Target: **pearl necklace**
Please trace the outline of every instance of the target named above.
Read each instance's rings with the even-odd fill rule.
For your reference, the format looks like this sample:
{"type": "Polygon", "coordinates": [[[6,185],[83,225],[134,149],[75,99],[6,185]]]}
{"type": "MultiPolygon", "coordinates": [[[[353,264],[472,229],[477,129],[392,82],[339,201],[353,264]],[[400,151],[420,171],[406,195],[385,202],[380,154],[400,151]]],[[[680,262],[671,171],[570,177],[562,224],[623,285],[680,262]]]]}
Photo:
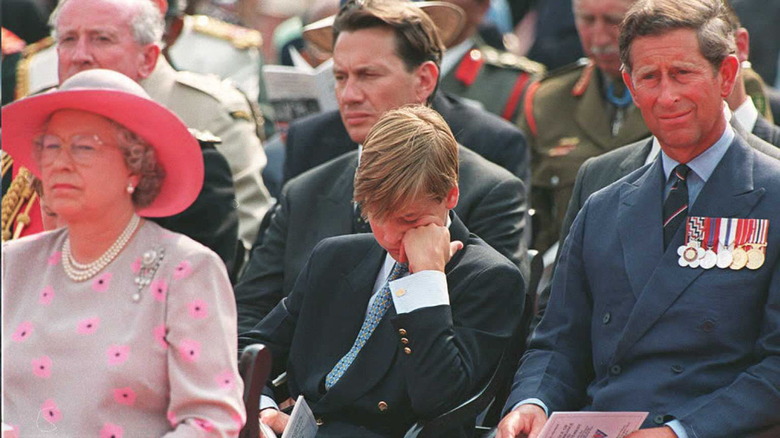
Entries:
{"type": "Polygon", "coordinates": [[[62,250],[62,262],[65,272],[71,280],[78,282],[82,282],[93,277],[114,260],[119,253],[126,245],[137,228],[140,222],[140,217],[134,214],[126,227],[111,247],[96,260],[90,263],[84,264],[78,262],[72,258],[69,235],[65,240],[62,250]]]}

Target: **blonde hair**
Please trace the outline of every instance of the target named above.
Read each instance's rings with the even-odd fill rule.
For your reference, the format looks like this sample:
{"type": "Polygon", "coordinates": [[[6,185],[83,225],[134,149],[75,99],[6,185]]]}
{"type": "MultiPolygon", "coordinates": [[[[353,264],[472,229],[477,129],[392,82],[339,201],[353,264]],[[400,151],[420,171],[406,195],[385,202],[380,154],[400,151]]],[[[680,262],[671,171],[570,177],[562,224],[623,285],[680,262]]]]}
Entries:
{"type": "Polygon", "coordinates": [[[424,106],[416,105],[403,107],[386,112],[369,132],[365,141],[354,183],[354,200],[361,205],[362,215],[381,220],[392,211],[409,202],[426,198],[439,202],[445,199],[452,188],[458,185],[458,145],[448,125],[436,111],[424,106]]]}

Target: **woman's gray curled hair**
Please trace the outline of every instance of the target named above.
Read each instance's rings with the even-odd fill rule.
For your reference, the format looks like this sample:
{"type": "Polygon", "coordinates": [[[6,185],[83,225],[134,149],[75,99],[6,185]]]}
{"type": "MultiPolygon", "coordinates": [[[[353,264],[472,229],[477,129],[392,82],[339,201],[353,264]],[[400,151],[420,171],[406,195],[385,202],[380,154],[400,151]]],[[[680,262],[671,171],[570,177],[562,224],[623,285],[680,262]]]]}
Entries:
{"type": "Polygon", "coordinates": [[[162,165],[158,163],[154,148],[137,135],[118,123],[110,121],[117,129],[117,136],[118,146],[124,156],[126,165],[132,174],[139,175],[139,181],[132,196],[133,205],[137,208],[142,208],[151,204],[159,193],[166,173],[162,165]]]}

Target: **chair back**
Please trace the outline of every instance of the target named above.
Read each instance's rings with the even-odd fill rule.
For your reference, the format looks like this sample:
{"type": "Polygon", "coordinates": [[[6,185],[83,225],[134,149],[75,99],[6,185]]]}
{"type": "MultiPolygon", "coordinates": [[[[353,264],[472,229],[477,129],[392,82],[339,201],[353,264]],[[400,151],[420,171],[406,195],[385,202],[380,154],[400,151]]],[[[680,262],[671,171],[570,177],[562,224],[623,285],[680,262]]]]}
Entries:
{"type": "Polygon", "coordinates": [[[246,424],[240,432],[239,438],[257,438],[260,436],[259,421],[258,417],[260,396],[270,374],[272,365],[272,361],[271,352],[262,344],[253,344],[246,347],[242,353],[239,362],[238,368],[244,384],[244,389],[243,398],[246,410],[246,424]]]}

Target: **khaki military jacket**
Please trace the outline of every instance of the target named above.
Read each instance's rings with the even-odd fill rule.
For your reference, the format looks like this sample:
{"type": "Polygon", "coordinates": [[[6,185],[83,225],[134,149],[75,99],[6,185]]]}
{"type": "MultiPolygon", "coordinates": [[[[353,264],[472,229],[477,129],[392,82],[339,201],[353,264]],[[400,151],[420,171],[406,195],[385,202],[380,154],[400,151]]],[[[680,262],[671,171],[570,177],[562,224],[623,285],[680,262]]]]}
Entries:
{"type": "Polygon", "coordinates": [[[153,99],[169,108],[183,120],[188,127],[216,135],[223,142],[217,147],[228,161],[234,180],[239,222],[239,237],[246,248],[250,248],[256,238],[260,223],[270,204],[270,196],[262,181],[261,174],[267,160],[258,135],[255,114],[245,95],[228,82],[212,76],[176,70],[161,56],[153,73],[140,82],[153,99]]]}
{"type": "Polygon", "coordinates": [[[589,60],[582,60],[576,64],[565,67],[532,85],[526,93],[523,112],[518,121],[520,128],[524,131],[531,146],[532,192],[531,207],[535,212],[533,222],[534,232],[533,247],[542,251],[546,250],[557,241],[579,167],[587,159],[636,141],[649,135],[640,112],[632,103],[628,107],[622,124],[616,136],[612,136],[612,126],[596,67],[589,60]]]}

